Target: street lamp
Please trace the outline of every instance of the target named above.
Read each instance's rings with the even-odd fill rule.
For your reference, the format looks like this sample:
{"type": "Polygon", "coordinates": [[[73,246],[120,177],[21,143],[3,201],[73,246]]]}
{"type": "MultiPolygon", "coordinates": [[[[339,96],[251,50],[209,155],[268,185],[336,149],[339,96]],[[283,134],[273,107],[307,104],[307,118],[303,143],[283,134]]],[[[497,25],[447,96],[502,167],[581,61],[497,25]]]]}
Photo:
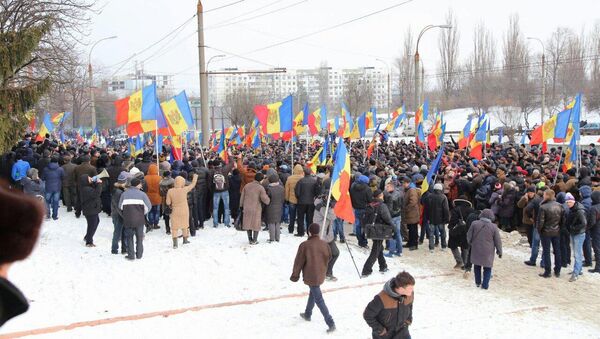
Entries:
{"type": "Polygon", "coordinates": [[[391,68],[389,67],[389,63],[381,59],[377,58],[376,60],[386,65],[387,71],[387,103],[388,117],[388,121],[390,120],[391,112],[391,68]]]}
{"type": "Polygon", "coordinates": [[[534,37],[527,37],[527,40],[533,40],[539,42],[542,47],[541,66],[542,67],[541,72],[542,72],[541,76],[542,80],[541,97],[541,124],[545,123],[544,122],[545,104],[546,79],[545,66],[545,47],[543,42],[541,39],[534,37]]]}
{"type": "Polygon", "coordinates": [[[418,49],[420,40],[426,31],[435,28],[450,29],[453,27],[450,25],[428,25],[423,28],[418,36],[416,47],[416,51],[414,57],[414,63],[415,93],[415,113],[418,108],[421,100],[422,90],[423,85],[422,82],[424,80],[419,78],[419,54],[418,49]]]}
{"type": "Polygon", "coordinates": [[[91,110],[92,128],[93,131],[96,127],[96,118],[95,101],[95,97],[93,87],[93,74],[91,61],[91,57],[93,49],[95,48],[97,44],[103,41],[117,38],[117,36],[110,36],[96,41],[92,46],[89,53],[88,58],[89,85],[91,104],[91,110]]]}
{"type": "MultiPolygon", "coordinates": [[[[206,64],[206,71],[208,77],[209,73],[209,66],[212,60],[216,58],[222,58],[227,56],[223,54],[218,54],[220,55],[215,55],[208,59],[207,63],[206,64]]],[[[214,102],[213,100],[213,105],[211,105],[211,125],[213,130],[215,130],[214,121],[214,102]]],[[[216,87],[215,85],[214,94],[216,98],[216,87]]],[[[196,125],[197,123],[197,115],[196,117],[196,125]]]]}

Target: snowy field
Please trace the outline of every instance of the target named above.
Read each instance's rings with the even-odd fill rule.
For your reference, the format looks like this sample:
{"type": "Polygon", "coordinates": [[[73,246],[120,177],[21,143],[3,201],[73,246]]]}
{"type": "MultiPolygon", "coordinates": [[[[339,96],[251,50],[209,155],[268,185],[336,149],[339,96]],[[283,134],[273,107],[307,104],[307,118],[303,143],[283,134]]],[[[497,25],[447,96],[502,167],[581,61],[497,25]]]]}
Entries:
{"type": "MultiPolygon", "coordinates": [[[[57,221],[45,221],[39,245],[29,259],[14,266],[9,273],[11,280],[20,287],[31,302],[30,311],[5,325],[0,332],[0,338],[357,338],[370,338],[370,330],[362,318],[364,307],[382,288],[384,282],[403,269],[417,277],[415,289],[414,322],[410,328],[413,338],[600,338],[600,275],[586,274],[576,283],[568,283],[568,267],[559,280],[538,278],[539,268],[526,267],[521,262],[528,258],[528,248],[521,245],[517,234],[503,235],[505,254],[502,259],[496,259],[490,291],[475,288],[471,275],[466,280],[460,272],[452,269],[454,263],[450,252],[437,249],[432,255],[423,246],[416,252],[405,251],[404,257],[387,261],[390,271],[385,274],[378,273],[376,263],[372,277],[359,279],[345,244],[338,244],[341,253],[333,272],[340,280],[323,284],[324,297],[337,326],[336,333],[327,335],[325,322],[315,307],[312,322],[306,322],[297,315],[304,310],[308,289],[302,282],[292,283],[289,279],[296,250],[301,240],[288,234],[284,226],[281,243],[266,244],[267,232],[261,232],[258,246],[248,246],[246,234],[222,227],[200,230],[190,244],[173,251],[170,236],[164,235],[164,228],[146,234],[144,259],[131,262],[110,253],[111,219],[103,214],[95,240],[97,248],[84,248],[85,218],[77,219],[62,207],[57,221]]],[[[350,247],[360,269],[368,254],[351,243],[350,247]]]]}

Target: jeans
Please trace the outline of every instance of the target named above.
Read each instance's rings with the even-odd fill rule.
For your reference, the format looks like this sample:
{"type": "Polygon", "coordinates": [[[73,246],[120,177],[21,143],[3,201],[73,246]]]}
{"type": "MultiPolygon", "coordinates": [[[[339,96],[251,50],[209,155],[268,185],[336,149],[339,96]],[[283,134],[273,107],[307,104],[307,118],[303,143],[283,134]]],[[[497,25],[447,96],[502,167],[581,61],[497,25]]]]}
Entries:
{"type": "Polygon", "coordinates": [[[328,276],[332,276],[333,275],[332,271],[333,267],[339,256],[339,250],[334,240],[327,244],[329,245],[332,255],[328,263],[326,275],[328,276]]]}
{"type": "Polygon", "coordinates": [[[475,282],[478,287],[480,284],[483,289],[488,289],[489,285],[489,282],[491,278],[492,268],[490,267],[483,267],[483,282],[482,279],[481,273],[482,267],[483,266],[475,265],[474,266],[474,272],[475,282]]]}
{"type": "Polygon", "coordinates": [[[123,225],[123,221],[116,215],[119,214],[115,212],[112,219],[114,228],[112,240],[112,244],[111,251],[112,253],[117,254],[119,249],[119,241],[121,241],[121,251],[124,252],[126,251],[126,244],[124,234],[123,225]]]}
{"type": "Polygon", "coordinates": [[[224,225],[230,225],[230,221],[229,198],[229,191],[224,191],[222,192],[215,192],[213,196],[213,215],[212,213],[213,221],[213,226],[216,227],[218,226],[218,214],[219,204],[222,199],[224,206],[224,225]]]}
{"type": "Polygon", "coordinates": [[[288,223],[289,225],[289,203],[285,202],[283,206],[283,210],[281,222],[284,223],[288,223]]]}
{"type": "Polygon", "coordinates": [[[445,225],[443,224],[436,224],[438,225],[429,224],[428,230],[429,236],[429,250],[433,250],[435,246],[435,242],[439,242],[434,240],[438,240],[440,236],[441,238],[441,245],[442,249],[447,247],[446,238],[446,234],[445,225]]]}
{"type": "Polygon", "coordinates": [[[577,235],[571,235],[572,249],[574,255],[574,259],[573,276],[577,277],[582,271],[583,259],[583,244],[586,237],[586,233],[582,233],[577,235]]]}
{"type": "Polygon", "coordinates": [[[592,262],[592,255],[591,236],[591,232],[588,230],[585,234],[585,239],[583,243],[583,256],[585,263],[589,266],[591,266],[592,262]]]}
{"type": "Polygon", "coordinates": [[[554,272],[559,275],[561,268],[561,264],[560,237],[558,236],[541,236],[541,240],[543,251],[543,258],[545,271],[544,273],[548,276],[551,272],[551,265],[550,247],[551,245],[554,253],[554,259],[555,261],[554,272]]]}
{"type": "Polygon", "coordinates": [[[417,224],[407,224],[409,235],[407,246],[407,247],[412,248],[418,248],[418,231],[417,224]]]}
{"type": "Polygon", "coordinates": [[[290,203],[289,204],[289,221],[288,230],[290,234],[294,232],[294,226],[296,218],[296,204],[290,203]]]}
{"type": "MultiPolygon", "coordinates": [[[[531,255],[529,261],[536,264],[539,251],[540,241],[540,237],[539,232],[536,227],[533,227],[532,236],[531,255]]],[[[541,267],[544,267],[544,259],[542,256],[541,263],[541,267]]]]}
{"type": "Polygon", "coordinates": [[[86,242],[86,245],[93,244],[93,235],[94,237],[96,231],[99,224],[99,218],[98,214],[93,214],[95,215],[91,215],[85,216],[87,223],[87,229],[86,234],[84,238],[86,242]]]}
{"type": "Polygon", "coordinates": [[[403,241],[400,228],[401,228],[401,216],[391,218],[394,225],[394,238],[389,240],[389,252],[393,254],[401,255],[403,250],[403,241]]]}
{"type": "Polygon", "coordinates": [[[323,298],[322,293],[319,286],[309,286],[310,291],[305,313],[308,318],[311,318],[312,312],[316,302],[316,304],[324,318],[327,325],[330,327],[334,325],[334,322],[332,317],[329,313],[328,309],[323,298]]]}
{"type": "Polygon", "coordinates": [[[153,205],[151,209],[148,214],[148,222],[152,225],[156,225],[159,223],[160,217],[160,205],[153,205]]]}
{"type": "Polygon", "coordinates": [[[354,232],[357,237],[358,243],[359,246],[364,247],[368,245],[368,243],[362,229],[361,220],[363,218],[365,211],[364,209],[354,209],[355,220],[354,227],[354,232]]]}
{"type": "Polygon", "coordinates": [[[372,246],[370,254],[365,263],[362,270],[362,275],[368,275],[372,273],[372,268],[376,260],[378,261],[380,271],[387,268],[387,264],[384,257],[383,252],[383,240],[372,240],[372,246]]]}
{"type": "Polygon", "coordinates": [[[296,221],[298,225],[297,227],[298,229],[297,233],[300,235],[304,235],[305,231],[312,222],[314,214],[314,204],[298,204],[296,207],[296,221]]]}
{"type": "Polygon", "coordinates": [[[60,192],[47,192],[45,193],[45,197],[47,208],[47,216],[49,219],[50,215],[50,210],[52,210],[52,218],[55,219],[57,218],[58,208],[60,197],[60,192]]]}
{"type": "Polygon", "coordinates": [[[334,240],[339,234],[339,238],[341,241],[345,241],[345,236],[344,231],[343,220],[341,219],[336,217],[333,221],[333,230],[334,240]]]}
{"type": "Polygon", "coordinates": [[[127,247],[128,259],[134,259],[134,244],[133,240],[134,234],[136,239],[135,250],[135,256],[137,259],[141,259],[143,254],[144,225],[140,225],[133,228],[131,227],[125,227],[124,231],[127,247]]]}

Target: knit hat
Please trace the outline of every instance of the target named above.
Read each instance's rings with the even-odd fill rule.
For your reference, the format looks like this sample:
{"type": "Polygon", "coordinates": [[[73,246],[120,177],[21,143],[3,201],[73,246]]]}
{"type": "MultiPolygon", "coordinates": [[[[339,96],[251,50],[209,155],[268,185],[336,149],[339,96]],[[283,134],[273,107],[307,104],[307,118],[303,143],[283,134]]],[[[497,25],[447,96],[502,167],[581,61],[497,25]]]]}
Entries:
{"type": "Polygon", "coordinates": [[[141,180],[137,178],[136,179],[135,177],[131,179],[130,186],[132,187],[136,187],[140,185],[141,184],[141,180]]]}
{"type": "Polygon", "coordinates": [[[128,172],[124,171],[121,171],[117,179],[117,182],[123,184],[125,184],[130,177],[130,174],[128,172]]]}
{"type": "Polygon", "coordinates": [[[526,192],[530,193],[529,192],[535,193],[536,191],[536,187],[533,185],[532,185],[528,187],[526,191],[526,192]]]}
{"type": "Polygon", "coordinates": [[[130,174],[134,175],[140,172],[140,170],[136,167],[132,167],[129,172],[130,174]]]}
{"type": "Polygon", "coordinates": [[[316,223],[313,223],[308,227],[308,231],[310,235],[315,235],[319,234],[320,230],[320,225],[316,223]]]}
{"type": "Polygon", "coordinates": [[[571,193],[567,193],[565,197],[565,201],[575,201],[575,199],[573,195],[571,193]]]}
{"type": "Polygon", "coordinates": [[[255,174],[255,180],[260,182],[261,181],[264,179],[264,175],[260,172],[259,172],[255,174]]]}

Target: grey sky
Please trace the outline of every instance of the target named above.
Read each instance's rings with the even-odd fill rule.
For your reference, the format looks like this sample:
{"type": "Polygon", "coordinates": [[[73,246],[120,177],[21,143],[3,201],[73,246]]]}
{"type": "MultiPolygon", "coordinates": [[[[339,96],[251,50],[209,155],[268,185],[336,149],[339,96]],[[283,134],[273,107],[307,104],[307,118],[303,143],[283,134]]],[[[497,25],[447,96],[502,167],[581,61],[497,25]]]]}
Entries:
{"type": "MultiPolygon", "coordinates": [[[[246,69],[264,69],[272,66],[294,68],[314,68],[325,59],[331,67],[384,66],[375,58],[381,58],[391,63],[399,54],[404,31],[410,25],[415,35],[427,24],[443,23],[448,9],[452,8],[457,16],[461,38],[460,59],[472,53],[472,29],[482,21],[493,31],[499,45],[511,13],[518,13],[524,35],[539,37],[546,40],[557,26],[569,27],[578,33],[589,30],[600,18],[600,0],[497,0],[493,1],[471,0],[417,0],[380,14],[304,39],[255,53],[246,54],[246,52],[342,22],[397,4],[401,0],[246,0],[241,3],[205,14],[206,45],[262,62],[258,63],[234,57],[213,61],[209,68],[235,67],[246,69]],[[292,7],[269,15],[227,26],[210,28],[237,16],[234,22],[288,6],[292,7]]],[[[119,39],[103,42],[97,46],[93,55],[93,62],[107,67],[129,58],[135,53],[147,47],[193,16],[196,10],[196,0],[106,0],[101,13],[92,19],[90,41],[117,34],[119,39]]],[[[198,93],[198,68],[196,19],[192,19],[174,38],[170,37],[151,49],[130,59],[117,73],[117,66],[104,71],[106,75],[128,73],[134,70],[134,61],[141,61],[154,55],[143,64],[147,72],[177,74],[175,78],[177,90],[185,89],[190,93],[198,93]]],[[[434,72],[439,53],[437,49],[438,32],[431,31],[426,34],[419,47],[426,71],[434,72]]],[[[208,0],[203,3],[206,11],[237,0],[208,0]]],[[[223,53],[208,48],[207,57],[223,53]]],[[[530,46],[536,51],[541,48],[538,44],[530,46]]]]}

